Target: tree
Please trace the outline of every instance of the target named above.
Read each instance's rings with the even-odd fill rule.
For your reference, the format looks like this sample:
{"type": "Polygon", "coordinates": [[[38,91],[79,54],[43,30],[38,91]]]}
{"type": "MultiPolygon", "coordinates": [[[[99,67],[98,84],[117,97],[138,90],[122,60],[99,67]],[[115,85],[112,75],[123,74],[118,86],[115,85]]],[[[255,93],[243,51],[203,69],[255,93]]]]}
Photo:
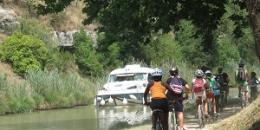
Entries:
{"type": "Polygon", "coordinates": [[[74,41],[73,41],[75,45],[75,54],[76,62],[78,65],[82,73],[86,75],[99,75],[102,73],[103,67],[100,63],[99,60],[100,59],[98,55],[97,55],[94,47],[93,46],[93,42],[89,36],[87,36],[85,31],[81,30],[81,31],[74,34],[74,41]]]}
{"type": "MultiPolygon", "coordinates": [[[[209,49],[211,54],[216,52],[213,42],[213,33],[221,17],[226,11],[224,7],[227,1],[225,0],[158,0],[154,1],[140,0],[84,0],[86,5],[83,10],[88,16],[84,23],[86,24],[96,22],[100,23],[99,31],[106,32],[106,34],[115,34],[114,41],[122,41],[129,50],[132,50],[136,57],[140,57],[139,51],[135,48],[140,48],[141,44],[139,43],[149,43],[150,38],[152,33],[157,32],[161,32],[165,33],[171,31],[172,29],[180,19],[185,19],[192,20],[195,25],[199,28],[198,33],[202,34],[203,38],[203,50],[207,52],[209,49]]],[[[260,61],[260,54],[259,50],[260,44],[260,13],[260,4],[259,0],[249,0],[240,2],[242,6],[247,7],[255,38],[255,44],[257,53],[260,61]]],[[[38,13],[40,14],[53,13],[59,11],[61,11],[74,0],[53,1],[51,0],[44,0],[44,4],[38,5],[38,13]]]]}
{"type": "Polygon", "coordinates": [[[260,0],[246,0],[247,9],[249,13],[249,17],[251,25],[253,30],[255,41],[255,46],[256,52],[258,56],[259,62],[260,60],[260,0]]]}

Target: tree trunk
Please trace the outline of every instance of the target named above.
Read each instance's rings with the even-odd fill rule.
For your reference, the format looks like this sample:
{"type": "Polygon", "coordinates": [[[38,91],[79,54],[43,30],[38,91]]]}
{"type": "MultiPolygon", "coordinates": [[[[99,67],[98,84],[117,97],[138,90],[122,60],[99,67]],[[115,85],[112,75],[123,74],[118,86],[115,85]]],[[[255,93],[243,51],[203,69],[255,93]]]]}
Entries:
{"type": "Polygon", "coordinates": [[[250,22],[253,30],[255,42],[255,46],[257,57],[258,55],[258,59],[260,62],[260,0],[247,0],[247,7],[249,14],[250,22]]]}

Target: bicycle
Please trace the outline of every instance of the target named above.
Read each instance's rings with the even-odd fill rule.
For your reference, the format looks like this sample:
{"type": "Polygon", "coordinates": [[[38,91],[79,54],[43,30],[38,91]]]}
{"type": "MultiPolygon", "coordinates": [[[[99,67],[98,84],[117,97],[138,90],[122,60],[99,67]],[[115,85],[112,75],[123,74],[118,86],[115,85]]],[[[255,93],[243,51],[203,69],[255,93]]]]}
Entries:
{"type": "Polygon", "coordinates": [[[243,89],[242,87],[240,94],[240,102],[241,108],[243,108],[247,106],[249,101],[248,98],[248,91],[247,90],[243,90],[246,88],[243,89]]]}
{"type": "Polygon", "coordinates": [[[200,103],[199,101],[198,105],[199,103],[197,111],[197,116],[199,124],[199,127],[202,128],[205,126],[205,122],[204,111],[203,106],[204,108],[203,104],[204,104],[202,97],[201,96],[199,97],[200,101],[199,99],[200,103]]]}
{"type": "Polygon", "coordinates": [[[217,120],[218,116],[218,114],[217,116],[215,112],[214,114],[214,104],[212,102],[213,98],[208,98],[208,110],[210,118],[207,118],[209,119],[205,121],[210,122],[212,123],[217,120]]]}
{"type": "Polygon", "coordinates": [[[169,102],[169,111],[170,109],[169,114],[169,121],[168,119],[169,123],[169,128],[172,130],[178,130],[178,123],[175,108],[174,110],[174,106],[172,102],[169,102]]]}
{"type": "Polygon", "coordinates": [[[225,90],[221,90],[220,93],[220,99],[219,108],[222,112],[224,108],[227,103],[226,91],[225,90]]]}
{"type": "MultiPolygon", "coordinates": [[[[159,115],[160,113],[164,113],[164,110],[159,108],[155,109],[152,110],[152,115],[155,115],[155,117],[157,120],[156,121],[155,128],[152,128],[152,130],[163,130],[163,124],[161,120],[159,115]]],[[[149,102],[144,105],[150,106],[150,102],[149,102]]]]}
{"type": "Polygon", "coordinates": [[[258,91],[257,93],[258,89],[257,91],[258,87],[257,89],[258,85],[260,85],[260,83],[258,83],[254,85],[250,85],[250,94],[251,100],[250,98],[251,102],[257,98],[257,97],[258,91]]]}
{"type": "Polygon", "coordinates": [[[153,112],[153,114],[155,114],[157,118],[155,129],[156,130],[163,130],[163,128],[160,118],[159,113],[164,111],[161,109],[154,109],[153,112]]]}

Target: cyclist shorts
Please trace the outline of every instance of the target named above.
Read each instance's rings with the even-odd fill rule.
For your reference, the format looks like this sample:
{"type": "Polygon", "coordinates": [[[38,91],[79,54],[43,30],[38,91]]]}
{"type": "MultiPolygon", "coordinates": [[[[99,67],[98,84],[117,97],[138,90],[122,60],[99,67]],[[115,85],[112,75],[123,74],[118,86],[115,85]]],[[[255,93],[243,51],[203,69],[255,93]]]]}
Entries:
{"type": "Polygon", "coordinates": [[[207,98],[214,98],[214,93],[212,91],[208,91],[210,92],[207,92],[207,98]]]}
{"type": "Polygon", "coordinates": [[[165,98],[160,98],[158,99],[152,98],[150,106],[152,110],[156,109],[160,109],[167,113],[168,111],[169,113],[168,100],[165,98]]]}
{"type": "Polygon", "coordinates": [[[194,93],[195,97],[196,100],[198,97],[202,97],[203,100],[205,100],[207,96],[206,97],[206,92],[205,91],[201,91],[201,92],[194,93]]]}
{"type": "Polygon", "coordinates": [[[174,102],[169,102],[172,103],[173,107],[176,112],[183,112],[184,110],[183,99],[178,99],[174,100],[174,102]]]}

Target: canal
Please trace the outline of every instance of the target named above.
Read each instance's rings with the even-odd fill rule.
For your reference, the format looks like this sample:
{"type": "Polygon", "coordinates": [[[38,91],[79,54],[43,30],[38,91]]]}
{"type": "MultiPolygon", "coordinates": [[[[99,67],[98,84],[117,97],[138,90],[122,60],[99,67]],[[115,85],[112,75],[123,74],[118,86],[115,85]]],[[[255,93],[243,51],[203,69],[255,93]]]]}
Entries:
{"type": "Polygon", "coordinates": [[[9,115],[0,116],[0,130],[117,130],[139,126],[150,123],[150,119],[151,113],[150,108],[140,105],[136,105],[134,106],[110,106],[104,107],[97,109],[93,106],[88,106],[80,107],[69,109],[64,109],[44,111],[35,112],[9,115]]]}

